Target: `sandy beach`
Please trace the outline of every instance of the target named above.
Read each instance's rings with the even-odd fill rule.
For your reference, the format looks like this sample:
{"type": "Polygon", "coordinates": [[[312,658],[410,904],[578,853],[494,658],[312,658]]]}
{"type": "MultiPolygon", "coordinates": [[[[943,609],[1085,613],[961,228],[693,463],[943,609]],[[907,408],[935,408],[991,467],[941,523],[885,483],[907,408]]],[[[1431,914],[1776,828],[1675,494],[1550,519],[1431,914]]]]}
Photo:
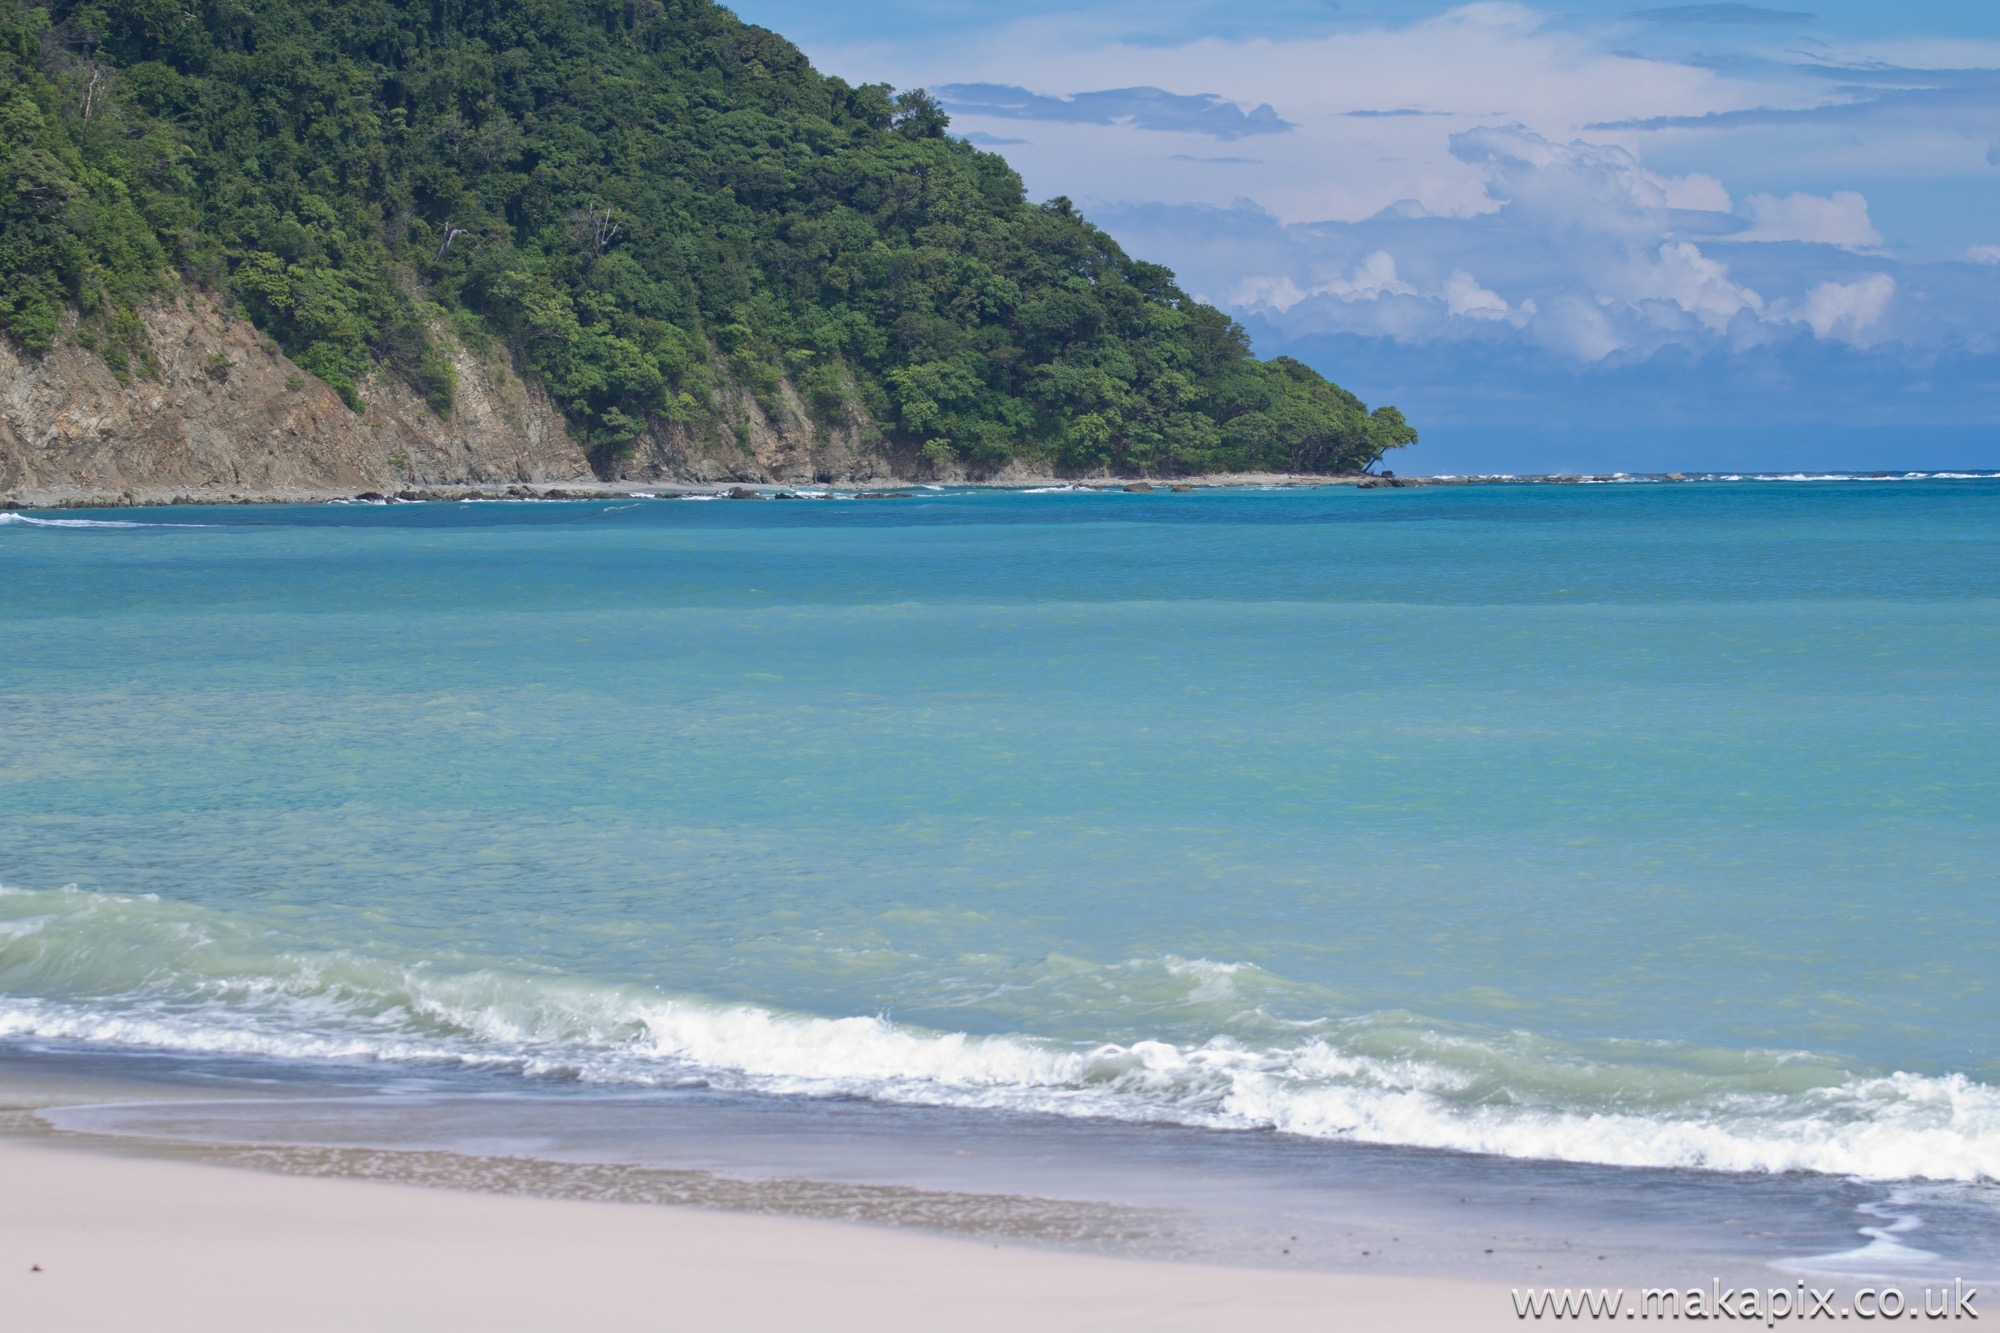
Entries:
{"type": "Polygon", "coordinates": [[[1476,1329],[1514,1323],[1504,1289],[1462,1282],[1248,1270],[1093,1258],[838,1223],[671,1208],[493,1196],[365,1181],[287,1177],[194,1162],[148,1159],[45,1142],[0,1139],[0,1306],[9,1330],[131,1330],[658,1330],[971,1330],[1476,1329]]]}

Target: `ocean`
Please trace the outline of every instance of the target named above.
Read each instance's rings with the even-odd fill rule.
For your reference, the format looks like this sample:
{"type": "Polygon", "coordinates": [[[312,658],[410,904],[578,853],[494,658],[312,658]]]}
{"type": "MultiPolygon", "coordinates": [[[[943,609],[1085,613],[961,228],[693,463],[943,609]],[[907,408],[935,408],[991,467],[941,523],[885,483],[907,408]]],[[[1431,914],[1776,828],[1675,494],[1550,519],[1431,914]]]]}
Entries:
{"type": "MultiPolygon", "coordinates": [[[[1158,1204],[1176,1180],[1227,1181],[1228,1215],[1365,1219],[1479,1183],[1513,1226],[1534,1196],[1643,1225],[1664,1215],[1710,1250],[1808,1270],[2000,1263],[2000,477],[1121,491],[926,488],[907,498],[272,505],[0,514],[0,1066],[124,1072],[174,1088],[152,1111],[80,1106],[50,1116],[65,1128],[232,1142],[441,1147],[550,1161],[618,1161],[1158,1204]]],[[[1238,1228],[1208,1252],[1241,1258],[1268,1239],[1238,1228]]]]}

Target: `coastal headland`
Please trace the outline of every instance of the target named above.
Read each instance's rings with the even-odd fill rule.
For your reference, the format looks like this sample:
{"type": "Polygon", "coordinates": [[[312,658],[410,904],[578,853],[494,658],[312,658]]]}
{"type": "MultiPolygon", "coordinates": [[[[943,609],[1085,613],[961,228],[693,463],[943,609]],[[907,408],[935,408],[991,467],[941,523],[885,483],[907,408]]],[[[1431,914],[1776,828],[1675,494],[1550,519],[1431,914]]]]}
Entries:
{"type": "Polygon", "coordinates": [[[439,17],[430,6],[395,0],[362,19],[328,0],[280,0],[238,20],[188,12],[163,27],[122,8],[0,0],[1,164],[0,491],[216,489],[239,494],[576,481],[833,482],[1285,471],[1357,474],[1418,436],[1395,406],[1370,406],[1294,358],[1256,358],[1245,329],[1087,221],[1065,197],[1034,203],[1007,161],[949,133],[950,119],[930,93],[822,75],[786,40],[704,0],[614,11],[563,0],[439,17]]]}

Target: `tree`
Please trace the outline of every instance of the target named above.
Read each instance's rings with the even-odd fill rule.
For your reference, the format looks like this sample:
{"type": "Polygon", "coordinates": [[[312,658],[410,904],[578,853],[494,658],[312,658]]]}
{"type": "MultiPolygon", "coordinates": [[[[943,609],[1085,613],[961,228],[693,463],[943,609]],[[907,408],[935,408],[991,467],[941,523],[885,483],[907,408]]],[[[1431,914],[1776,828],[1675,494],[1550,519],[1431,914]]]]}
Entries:
{"type": "Polygon", "coordinates": [[[522,371],[539,379],[602,464],[667,425],[722,432],[743,424],[720,376],[781,417],[801,401],[821,424],[873,431],[908,463],[992,470],[1018,458],[1069,470],[1359,469],[1416,435],[1392,408],[1374,412],[1296,361],[1257,362],[1240,325],[1182,293],[1165,267],[1134,260],[1063,198],[1032,206],[1007,162],[948,135],[949,118],[930,93],[822,77],[792,45],[706,0],[617,5],[571,0],[437,6],[429,0],[246,0],[192,6],[157,0],[0,0],[0,326],[30,352],[53,344],[67,308],[118,373],[147,373],[137,305],[186,281],[223,290],[292,357],[356,403],[367,375],[400,375],[448,414],[454,381],[437,329],[476,343],[502,341],[522,371]]]}

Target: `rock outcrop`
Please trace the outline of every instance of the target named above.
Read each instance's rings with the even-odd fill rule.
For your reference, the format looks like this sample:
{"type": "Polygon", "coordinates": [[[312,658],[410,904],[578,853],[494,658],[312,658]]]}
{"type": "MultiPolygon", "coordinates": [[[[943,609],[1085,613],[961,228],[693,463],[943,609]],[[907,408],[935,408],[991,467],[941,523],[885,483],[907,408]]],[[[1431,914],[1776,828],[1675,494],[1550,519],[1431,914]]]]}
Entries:
{"type": "Polygon", "coordinates": [[[121,384],[100,355],[66,336],[38,358],[0,338],[0,499],[29,504],[195,499],[315,497],[425,487],[580,482],[847,482],[891,478],[897,471],[863,424],[828,432],[812,423],[787,385],[773,413],[725,380],[719,415],[738,424],[701,431],[672,427],[642,436],[620,455],[592,458],[544,394],[516,374],[502,349],[483,357],[448,339],[458,379],[451,417],[441,419],[401,382],[380,374],[361,388],[364,411],[357,413],[210,293],[190,290],[145,312],[145,328],[157,369],[121,384]]]}

